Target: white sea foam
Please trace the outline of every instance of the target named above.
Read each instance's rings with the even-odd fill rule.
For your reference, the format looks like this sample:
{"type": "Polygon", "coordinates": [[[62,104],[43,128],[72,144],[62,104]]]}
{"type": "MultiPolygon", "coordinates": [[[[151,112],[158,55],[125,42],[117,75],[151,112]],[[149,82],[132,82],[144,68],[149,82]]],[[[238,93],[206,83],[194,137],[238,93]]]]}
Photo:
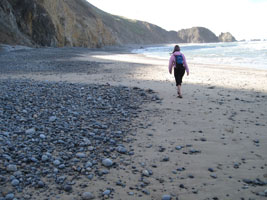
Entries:
{"type": "MultiPolygon", "coordinates": [[[[233,66],[237,66],[261,69],[267,69],[267,41],[253,41],[247,42],[217,43],[188,44],[180,44],[181,50],[185,55],[188,62],[205,64],[228,65],[233,66]]],[[[143,54],[149,57],[153,57],[165,59],[169,58],[174,46],[175,45],[164,45],[160,46],[155,46],[138,49],[133,50],[133,53],[143,54]]]]}

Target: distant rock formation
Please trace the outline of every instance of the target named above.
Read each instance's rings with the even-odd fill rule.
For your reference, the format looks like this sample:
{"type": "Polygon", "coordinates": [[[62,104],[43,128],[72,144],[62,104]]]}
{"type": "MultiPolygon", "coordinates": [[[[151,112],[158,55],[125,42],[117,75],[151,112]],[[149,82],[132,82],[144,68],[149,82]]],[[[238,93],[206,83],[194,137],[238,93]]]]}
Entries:
{"type": "Polygon", "coordinates": [[[200,27],[196,27],[179,31],[167,31],[153,24],[141,21],[128,19],[123,17],[112,15],[102,11],[89,3],[85,0],[0,0],[0,43],[9,44],[13,44],[31,46],[43,46],[62,47],[66,46],[77,47],[100,47],[110,45],[139,44],[181,43],[182,42],[218,42],[219,40],[212,32],[205,28],[200,27]]]}
{"type": "Polygon", "coordinates": [[[218,38],[220,42],[233,42],[237,41],[233,35],[232,37],[232,34],[228,32],[224,33],[221,33],[218,38]]]}
{"type": "Polygon", "coordinates": [[[218,37],[212,32],[208,29],[203,27],[194,27],[192,28],[187,29],[183,29],[179,31],[178,32],[178,37],[183,41],[181,42],[188,43],[204,43],[219,42],[218,37]]]}

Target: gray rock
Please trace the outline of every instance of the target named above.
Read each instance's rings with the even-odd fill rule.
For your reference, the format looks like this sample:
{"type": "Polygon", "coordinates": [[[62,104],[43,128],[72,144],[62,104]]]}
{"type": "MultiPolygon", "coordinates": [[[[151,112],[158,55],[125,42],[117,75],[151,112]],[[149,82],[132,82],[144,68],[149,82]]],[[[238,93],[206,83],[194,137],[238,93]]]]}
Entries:
{"type": "Polygon", "coordinates": [[[222,42],[235,42],[236,41],[235,37],[230,34],[232,33],[227,32],[225,33],[221,33],[218,38],[219,38],[219,41],[222,42]]]}
{"type": "Polygon", "coordinates": [[[72,190],[72,186],[70,185],[64,185],[63,187],[64,191],[69,192],[73,191],[72,190]]]}
{"type": "Polygon", "coordinates": [[[217,36],[212,32],[208,29],[203,27],[192,27],[194,28],[183,29],[179,31],[178,32],[178,37],[180,37],[181,38],[183,42],[188,43],[186,42],[193,43],[202,43],[215,42],[219,42],[219,40],[217,36]]]}
{"type": "Polygon", "coordinates": [[[35,128],[31,128],[29,129],[28,129],[24,132],[27,134],[31,134],[31,135],[35,133],[36,132],[35,128]]]}
{"type": "Polygon", "coordinates": [[[54,160],[53,164],[56,166],[60,165],[62,163],[58,160],[54,160]]]}
{"type": "Polygon", "coordinates": [[[123,146],[119,146],[116,148],[117,152],[124,154],[127,153],[127,149],[123,146]]]}
{"type": "Polygon", "coordinates": [[[166,195],[163,195],[161,199],[164,200],[171,200],[172,199],[170,195],[164,194],[166,195]]]}
{"type": "Polygon", "coordinates": [[[163,157],[161,161],[164,162],[168,162],[169,161],[169,157],[165,156],[164,159],[163,157]]]}
{"type": "Polygon", "coordinates": [[[53,171],[56,175],[59,171],[57,168],[54,168],[53,171]]]}
{"type": "Polygon", "coordinates": [[[38,162],[38,161],[35,157],[31,157],[30,160],[33,162],[38,162]]]}
{"type": "Polygon", "coordinates": [[[44,134],[40,134],[40,138],[43,139],[47,138],[46,137],[44,134]]]}
{"type": "Polygon", "coordinates": [[[38,180],[37,186],[38,188],[42,188],[45,187],[45,183],[44,182],[40,180],[39,182],[38,180]]]}
{"type": "Polygon", "coordinates": [[[150,194],[149,190],[145,189],[141,191],[146,195],[150,195],[150,194]]]}
{"type": "Polygon", "coordinates": [[[102,164],[106,167],[111,167],[113,165],[113,161],[110,159],[107,158],[102,160],[102,164]]]}
{"type": "Polygon", "coordinates": [[[234,163],[233,167],[236,169],[239,168],[239,163],[234,163]]]}
{"type": "Polygon", "coordinates": [[[76,157],[81,158],[85,158],[86,156],[86,154],[81,152],[77,153],[76,152],[76,157]]]}
{"type": "Polygon", "coordinates": [[[92,180],[94,176],[95,175],[92,174],[88,175],[87,179],[88,178],[90,180],[92,180]]]}
{"type": "Polygon", "coordinates": [[[103,193],[103,195],[110,195],[111,194],[111,190],[105,190],[103,193]]]}
{"type": "Polygon", "coordinates": [[[199,150],[193,149],[193,148],[189,150],[189,154],[194,154],[201,153],[201,151],[199,150]]]}
{"type": "Polygon", "coordinates": [[[133,196],[135,194],[132,192],[128,192],[129,197],[130,196],[133,196]]]}
{"type": "Polygon", "coordinates": [[[49,122],[53,122],[57,120],[57,117],[56,116],[52,116],[50,117],[49,118],[49,122]]]}
{"type": "Polygon", "coordinates": [[[217,179],[217,175],[215,174],[211,174],[210,176],[215,179],[217,179]]]}
{"type": "Polygon", "coordinates": [[[67,177],[65,176],[61,176],[57,177],[56,182],[59,184],[65,183],[63,182],[65,181],[67,177]]]}
{"type": "Polygon", "coordinates": [[[65,168],[65,164],[61,164],[57,167],[60,169],[64,169],[65,168]]]}
{"type": "Polygon", "coordinates": [[[209,173],[210,172],[214,172],[214,169],[212,168],[208,168],[209,173]]]}
{"type": "Polygon", "coordinates": [[[94,165],[89,161],[85,164],[85,168],[92,167],[94,165]]]}
{"type": "Polygon", "coordinates": [[[184,147],[180,146],[176,146],[175,148],[176,150],[180,150],[184,147]]]}
{"type": "Polygon", "coordinates": [[[50,158],[46,155],[42,155],[41,161],[42,160],[44,162],[48,161],[49,159],[50,158]]]}
{"type": "Polygon", "coordinates": [[[258,192],[258,195],[262,197],[267,197],[267,193],[263,192],[258,192]]]}
{"type": "Polygon", "coordinates": [[[13,187],[14,186],[18,186],[20,182],[19,181],[18,179],[13,179],[11,183],[13,187]]]}
{"type": "Polygon", "coordinates": [[[13,200],[15,196],[13,193],[10,193],[5,196],[5,200],[13,200]]]}
{"type": "Polygon", "coordinates": [[[148,170],[143,170],[142,173],[143,176],[149,177],[149,175],[150,175],[148,170]]]}
{"type": "Polygon", "coordinates": [[[22,172],[20,171],[16,171],[16,173],[15,171],[13,175],[16,177],[18,177],[22,176],[22,172]]]}
{"type": "Polygon", "coordinates": [[[4,159],[9,160],[9,161],[13,159],[9,156],[10,155],[4,154],[2,155],[4,159]]]}
{"type": "Polygon", "coordinates": [[[13,172],[17,171],[17,166],[13,164],[9,164],[6,169],[8,170],[6,171],[13,172]]]}
{"type": "Polygon", "coordinates": [[[84,192],[82,195],[82,200],[91,200],[95,198],[95,196],[90,192],[84,192]]]}

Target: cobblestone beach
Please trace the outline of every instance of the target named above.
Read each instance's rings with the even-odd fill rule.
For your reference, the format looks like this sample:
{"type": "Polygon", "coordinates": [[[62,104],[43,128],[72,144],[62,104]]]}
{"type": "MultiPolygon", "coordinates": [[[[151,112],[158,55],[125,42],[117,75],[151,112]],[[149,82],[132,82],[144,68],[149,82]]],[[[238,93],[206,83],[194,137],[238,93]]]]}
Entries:
{"type": "Polygon", "coordinates": [[[35,49],[12,47],[12,51],[0,50],[0,200],[30,199],[51,200],[57,199],[72,200],[100,199],[133,200],[191,200],[239,199],[246,200],[266,199],[267,193],[266,153],[267,71],[227,66],[202,65],[189,62],[190,76],[183,79],[183,99],[177,99],[173,76],[168,74],[167,68],[168,60],[155,59],[129,53],[127,48],[94,49],[76,48],[45,48],[35,49]]]}

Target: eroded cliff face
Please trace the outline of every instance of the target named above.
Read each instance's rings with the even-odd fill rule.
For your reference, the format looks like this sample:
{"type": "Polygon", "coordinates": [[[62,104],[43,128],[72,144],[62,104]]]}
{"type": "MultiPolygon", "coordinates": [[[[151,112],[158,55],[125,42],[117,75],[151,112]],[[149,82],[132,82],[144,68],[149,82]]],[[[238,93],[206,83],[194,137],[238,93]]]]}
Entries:
{"type": "Polygon", "coordinates": [[[99,47],[108,45],[129,44],[150,44],[157,43],[180,42],[176,32],[169,32],[155,25],[145,22],[127,19],[122,17],[116,16],[103,12],[92,5],[85,0],[1,0],[0,5],[0,14],[1,18],[0,23],[0,43],[15,44],[48,46],[61,47],[66,46],[89,47],[99,47]]]}
{"type": "MultiPolygon", "coordinates": [[[[122,17],[109,14],[100,10],[89,3],[85,0],[0,0],[0,43],[11,44],[17,44],[31,46],[43,46],[62,47],[66,46],[83,47],[100,47],[109,45],[138,44],[148,44],[192,42],[198,43],[203,42],[217,42],[220,40],[212,32],[205,28],[199,27],[194,27],[190,29],[184,29],[180,31],[167,31],[155,25],[142,21],[127,19],[122,17]]],[[[222,36],[222,40],[229,40],[229,36],[222,36]]]]}
{"type": "Polygon", "coordinates": [[[1,18],[0,23],[0,43],[32,45],[51,46],[61,47],[66,46],[93,47],[99,47],[105,45],[112,45],[116,43],[116,40],[108,29],[103,23],[101,19],[94,12],[86,1],[80,0],[5,0],[1,0],[0,7],[0,14],[1,18]]]}
{"type": "Polygon", "coordinates": [[[56,31],[55,32],[55,27],[50,16],[44,8],[38,3],[34,1],[24,0],[9,0],[11,7],[12,5],[14,15],[16,16],[16,21],[20,32],[30,39],[33,44],[38,44],[42,46],[56,46],[57,42],[55,35],[56,31]]]}
{"type": "Polygon", "coordinates": [[[91,47],[99,47],[105,45],[112,45],[116,44],[116,40],[112,33],[103,23],[101,18],[95,11],[87,1],[79,0],[44,0],[39,2],[45,9],[48,13],[55,27],[56,38],[57,40],[57,46],[68,46],[91,47]]]}
{"type": "Polygon", "coordinates": [[[0,5],[0,43],[11,44],[31,45],[32,45],[32,43],[28,37],[20,31],[18,26],[15,13],[12,6],[9,2],[8,0],[1,0],[0,5]]]}

